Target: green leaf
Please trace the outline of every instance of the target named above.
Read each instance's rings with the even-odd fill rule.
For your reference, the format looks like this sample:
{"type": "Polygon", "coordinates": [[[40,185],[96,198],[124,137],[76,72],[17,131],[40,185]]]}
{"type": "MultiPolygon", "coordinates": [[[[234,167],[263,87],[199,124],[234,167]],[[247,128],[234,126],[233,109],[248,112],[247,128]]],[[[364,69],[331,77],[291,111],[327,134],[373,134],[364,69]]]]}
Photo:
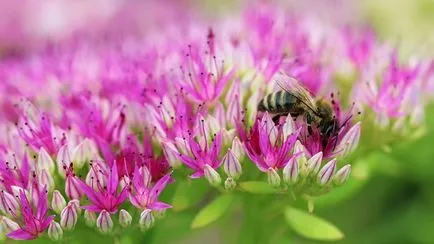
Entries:
{"type": "Polygon", "coordinates": [[[222,195],[218,197],[202,209],[195,217],[192,223],[192,228],[198,228],[203,227],[213,222],[223,215],[229,208],[233,200],[233,195],[225,194],[227,195],[222,195]]]}
{"type": "Polygon", "coordinates": [[[185,209],[190,205],[190,201],[188,195],[188,184],[185,180],[184,182],[180,182],[178,187],[176,191],[172,201],[173,209],[175,211],[181,211],[185,209]]]}
{"type": "Polygon", "coordinates": [[[201,200],[205,194],[209,191],[209,184],[204,180],[200,179],[193,182],[189,181],[181,181],[178,186],[174,195],[172,201],[173,210],[177,212],[182,211],[192,206],[201,200]]]}
{"type": "Polygon", "coordinates": [[[331,223],[318,217],[308,213],[288,206],[285,210],[285,219],[292,229],[300,235],[306,238],[314,240],[329,241],[333,241],[340,240],[344,238],[343,232],[331,223]]]}
{"type": "Polygon", "coordinates": [[[259,181],[250,181],[246,182],[241,182],[240,184],[240,188],[245,191],[247,192],[259,194],[269,194],[274,193],[276,192],[274,188],[269,185],[268,183],[259,181]]]}

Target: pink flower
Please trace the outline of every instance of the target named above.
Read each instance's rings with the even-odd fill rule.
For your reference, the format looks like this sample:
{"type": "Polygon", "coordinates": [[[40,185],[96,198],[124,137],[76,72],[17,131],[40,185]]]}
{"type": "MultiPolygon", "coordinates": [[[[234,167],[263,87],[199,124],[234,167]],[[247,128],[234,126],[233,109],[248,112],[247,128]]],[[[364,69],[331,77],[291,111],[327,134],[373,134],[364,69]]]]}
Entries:
{"type": "Polygon", "coordinates": [[[120,205],[125,201],[128,196],[128,187],[125,185],[119,194],[117,190],[119,183],[119,179],[118,172],[116,164],[113,164],[112,168],[108,172],[104,172],[103,177],[104,175],[107,185],[103,187],[103,183],[98,180],[94,181],[97,186],[89,186],[84,182],[80,180],[80,185],[85,195],[87,196],[91,203],[90,205],[84,206],[81,208],[94,212],[101,212],[103,209],[110,213],[115,213],[120,205]]]}
{"type": "Polygon", "coordinates": [[[369,106],[377,114],[377,123],[382,126],[388,125],[390,119],[402,118],[402,117],[413,114],[414,111],[420,111],[424,103],[423,94],[425,87],[426,77],[423,77],[420,63],[412,66],[399,63],[397,51],[396,50],[389,54],[387,66],[384,71],[376,71],[374,67],[362,74],[362,83],[358,84],[354,90],[360,101],[369,106]]]}
{"type": "MultiPolygon", "coordinates": [[[[294,131],[293,128],[288,128],[284,126],[276,126],[267,112],[261,119],[257,118],[254,124],[248,134],[240,134],[244,143],[246,153],[250,159],[254,162],[261,171],[267,172],[271,169],[275,170],[283,168],[293,156],[291,152],[294,145],[301,130],[294,131]]],[[[285,123],[290,123],[291,119],[290,120],[285,123]]]]}
{"type": "Polygon", "coordinates": [[[246,38],[252,55],[254,65],[264,76],[265,83],[266,82],[270,81],[271,77],[280,69],[284,60],[287,55],[284,50],[289,41],[289,33],[290,28],[287,28],[285,21],[279,13],[278,8],[264,3],[260,3],[246,9],[244,16],[244,24],[246,29],[249,30],[246,34],[246,38]]]}
{"type": "Polygon", "coordinates": [[[183,138],[178,140],[183,148],[183,152],[179,156],[180,160],[188,167],[195,172],[189,177],[194,178],[199,178],[204,176],[205,172],[206,164],[213,169],[220,167],[222,163],[218,158],[222,145],[222,136],[221,132],[214,134],[214,138],[210,138],[212,144],[208,145],[208,135],[209,131],[205,127],[205,121],[201,119],[200,126],[204,129],[201,129],[200,140],[202,140],[202,143],[197,142],[193,136],[187,138],[183,138]]]}
{"type": "Polygon", "coordinates": [[[359,33],[352,29],[348,27],[343,30],[343,36],[345,40],[344,43],[346,46],[346,51],[349,58],[359,69],[363,69],[363,66],[368,63],[374,50],[376,43],[376,38],[374,33],[369,29],[364,30],[359,33]]]}
{"type": "Polygon", "coordinates": [[[172,178],[170,174],[167,174],[157,181],[154,186],[150,186],[151,182],[148,178],[147,174],[149,174],[148,170],[145,165],[142,167],[136,166],[134,171],[134,175],[132,181],[132,188],[130,191],[129,197],[131,204],[138,208],[144,209],[159,210],[163,210],[171,207],[170,205],[162,202],[158,201],[158,197],[164,189],[168,183],[172,181],[172,178]]]}
{"type": "Polygon", "coordinates": [[[176,137],[187,136],[189,132],[193,131],[194,122],[198,113],[205,109],[202,104],[195,106],[188,102],[184,88],[173,94],[173,96],[165,96],[156,104],[145,104],[145,119],[147,119],[153,127],[147,128],[149,134],[157,136],[157,139],[162,140],[162,141],[167,139],[171,140],[175,140],[176,137]]]}
{"type": "Polygon", "coordinates": [[[103,142],[111,145],[119,142],[122,130],[125,124],[125,119],[124,106],[117,104],[112,104],[107,101],[91,95],[91,93],[83,91],[83,92],[71,95],[62,99],[62,103],[65,108],[63,115],[63,122],[64,126],[69,126],[71,123],[77,126],[83,136],[94,139],[98,143],[103,142]],[[105,108],[107,112],[104,111],[105,108]]]}
{"type": "Polygon", "coordinates": [[[47,192],[45,186],[41,192],[40,191],[39,198],[32,204],[30,203],[24,191],[20,189],[19,198],[21,207],[22,221],[23,225],[20,226],[20,229],[11,232],[7,234],[8,237],[17,240],[29,240],[37,238],[39,235],[45,231],[53,220],[55,216],[47,216],[48,209],[48,205],[47,192]],[[37,207],[34,211],[33,205],[37,207]]]}
{"type": "Polygon", "coordinates": [[[144,135],[143,143],[141,148],[132,141],[136,140],[132,137],[128,137],[126,145],[123,148],[116,156],[116,162],[119,173],[119,177],[127,176],[130,177],[132,176],[136,166],[144,166],[148,168],[150,172],[151,176],[151,181],[156,182],[168,173],[170,167],[168,163],[165,158],[161,156],[157,157],[153,151],[152,144],[148,135],[144,135]]]}
{"type": "Polygon", "coordinates": [[[42,113],[31,116],[23,113],[19,123],[17,125],[20,135],[26,143],[30,145],[34,150],[38,150],[43,146],[49,154],[54,155],[58,151],[60,147],[66,143],[66,134],[63,132],[59,134],[56,133],[58,130],[53,124],[50,118],[47,114],[42,113]]]}
{"type": "Polygon", "coordinates": [[[225,71],[224,62],[217,59],[215,49],[215,38],[213,30],[209,29],[207,37],[207,46],[205,50],[202,50],[198,44],[189,44],[186,50],[183,52],[182,63],[180,67],[181,71],[181,76],[180,87],[184,89],[188,95],[194,102],[201,103],[206,103],[213,104],[221,95],[225,86],[228,82],[234,76],[235,70],[234,68],[229,69],[229,71],[225,71]]]}

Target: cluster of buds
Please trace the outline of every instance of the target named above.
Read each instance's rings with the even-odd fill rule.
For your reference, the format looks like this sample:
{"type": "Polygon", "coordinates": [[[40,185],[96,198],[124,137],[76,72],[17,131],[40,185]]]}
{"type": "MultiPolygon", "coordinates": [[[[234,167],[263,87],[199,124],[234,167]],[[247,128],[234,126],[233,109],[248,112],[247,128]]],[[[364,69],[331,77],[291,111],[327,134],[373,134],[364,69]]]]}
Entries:
{"type": "Polygon", "coordinates": [[[322,152],[320,152],[307,159],[304,153],[299,154],[298,156],[290,160],[283,170],[283,180],[290,188],[294,193],[299,193],[301,192],[313,196],[321,195],[326,193],[336,186],[340,186],[347,182],[351,171],[351,165],[346,165],[337,170],[337,160],[333,159],[323,165],[322,164],[322,152]]]}

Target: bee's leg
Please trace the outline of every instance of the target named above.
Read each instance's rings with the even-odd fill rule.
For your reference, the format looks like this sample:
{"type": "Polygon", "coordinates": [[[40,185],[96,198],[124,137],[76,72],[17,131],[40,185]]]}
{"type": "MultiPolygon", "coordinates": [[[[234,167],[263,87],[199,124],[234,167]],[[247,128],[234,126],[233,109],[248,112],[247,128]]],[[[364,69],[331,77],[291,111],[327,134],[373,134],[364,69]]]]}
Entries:
{"type": "Polygon", "coordinates": [[[309,135],[312,135],[313,132],[312,127],[312,118],[309,113],[308,115],[307,113],[306,118],[306,122],[309,135]]]}
{"type": "MultiPolygon", "coordinates": [[[[335,137],[333,151],[335,150],[338,142],[338,139],[339,131],[337,131],[334,136],[335,137]]],[[[333,131],[335,131],[335,127],[337,126],[336,123],[333,123],[333,131]]]]}

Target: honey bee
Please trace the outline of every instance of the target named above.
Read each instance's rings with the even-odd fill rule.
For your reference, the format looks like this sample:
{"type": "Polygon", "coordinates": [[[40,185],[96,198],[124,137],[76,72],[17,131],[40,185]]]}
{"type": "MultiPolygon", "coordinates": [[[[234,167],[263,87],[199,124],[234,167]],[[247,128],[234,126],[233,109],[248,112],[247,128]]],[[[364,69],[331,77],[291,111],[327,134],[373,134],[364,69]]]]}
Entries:
{"type": "Polygon", "coordinates": [[[298,117],[302,117],[305,119],[309,135],[313,133],[313,126],[319,131],[321,138],[323,148],[325,148],[330,139],[334,138],[334,149],[336,146],[338,132],[348,122],[349,118],[341,125],[339,125],[339,120],[335,114],[335,110],[330,102],[324,98],[314,99],[313,95],[296,80],[286,75],[278,75],[275,80],[282,90],[266,95],[258,104],[258,111],[263,112],[267,112],[273,115],[273,121],[276,123],[281,116],[288,116],[288,114],[295,119],[298,117]]]}

